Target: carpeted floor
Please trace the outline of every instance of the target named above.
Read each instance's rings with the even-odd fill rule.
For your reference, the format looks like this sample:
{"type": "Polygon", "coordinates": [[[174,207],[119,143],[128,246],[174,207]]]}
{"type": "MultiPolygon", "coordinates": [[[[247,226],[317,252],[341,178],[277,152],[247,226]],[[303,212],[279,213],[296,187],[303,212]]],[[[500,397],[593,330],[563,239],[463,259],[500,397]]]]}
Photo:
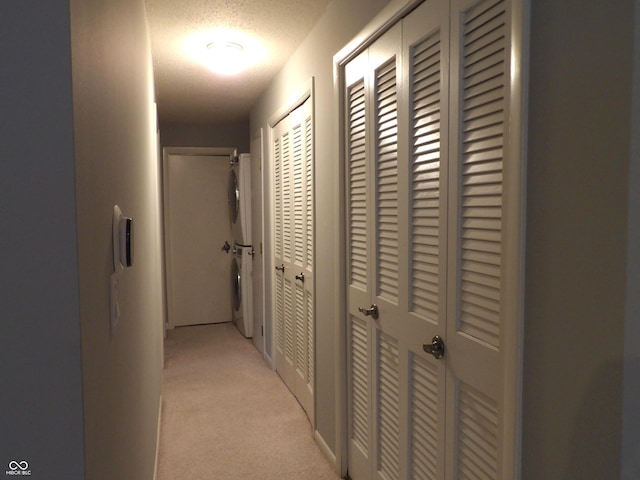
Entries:
{"type": "Polygon", "coordinates": [[[168,332],[165,344],[165,367],[163,383],[163,404],[159,459],[158,480],[281,480],[285,479],[334,480],[339,479],[313,440],[311,426],[304,412],[277,374],[271,370],[250,341],[241,336],[233,324],[215,324],[204,326],[182,327],[168,332]]]}

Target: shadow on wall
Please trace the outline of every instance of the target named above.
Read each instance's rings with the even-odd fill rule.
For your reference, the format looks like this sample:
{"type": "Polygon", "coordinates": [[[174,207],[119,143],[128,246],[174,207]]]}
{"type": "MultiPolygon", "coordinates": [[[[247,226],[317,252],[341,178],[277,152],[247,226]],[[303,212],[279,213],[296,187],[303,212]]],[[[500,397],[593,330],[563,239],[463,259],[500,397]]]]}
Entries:
{"type": "MultiPolygon", "coordinates": [[[[640,439],[636,434],[635,443],[628,449],[637,453],[634,455],[626,455],[622,468],[623,472],[620,476],[622,444],[621,428],[627,428],[634,432],[640,432],[640,409],[633,409],[632,418],[622,418],[622,405],[620,405],[622,378],[623,371],[619,362],[609,362],[600,368],[588,386],[580,407],[575,416],[567,469],[562,478],[569,480],[591,479],[595,480],[619,478],[626,480],[640,480],[640,439]]],[[[625,362],[624,368],[639,372],[640,358],[625,362]]],[[[628,400],[634,405],[640,405],[640,391],[636,388],[628,400]]]]}

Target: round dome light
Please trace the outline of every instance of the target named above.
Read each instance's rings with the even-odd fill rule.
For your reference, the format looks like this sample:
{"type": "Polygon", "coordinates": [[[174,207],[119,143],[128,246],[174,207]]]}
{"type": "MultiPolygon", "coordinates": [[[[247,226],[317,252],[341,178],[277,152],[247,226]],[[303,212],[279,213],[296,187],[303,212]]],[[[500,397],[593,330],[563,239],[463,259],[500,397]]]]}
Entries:
{"type": "Polygon", "coordinates": [[[236,42],[224,41],[214,41],[207,45],[209,61],[209,68],[218,73],[230,75],[237,73],[244,69],[245,65],[244,56],[244,49],[242,45],[236,42]]]}

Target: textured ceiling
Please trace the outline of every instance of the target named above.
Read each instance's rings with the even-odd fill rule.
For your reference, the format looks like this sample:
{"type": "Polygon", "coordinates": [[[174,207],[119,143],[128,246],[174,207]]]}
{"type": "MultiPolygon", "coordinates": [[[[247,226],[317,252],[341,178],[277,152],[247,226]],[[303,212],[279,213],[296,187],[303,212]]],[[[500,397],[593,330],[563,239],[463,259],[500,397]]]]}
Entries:
{"type": "MultiPolygon", "coordinates": [[[[151,41],[159,116],[162,121],[189,122],[228,122],[248,119],[250,109],[275,75],[321,16],[330,0],[146,0],[146,5],[151,41]],[[235,76],[225,76],[213,73],[188,55],[184,48],[186,40],[195,35],[202,35],[220,28],[234,30],[259,42],[265,53],[263,60],[235,76]]],[[[202,49],[207,43],[203,40],[202,49]]]]}

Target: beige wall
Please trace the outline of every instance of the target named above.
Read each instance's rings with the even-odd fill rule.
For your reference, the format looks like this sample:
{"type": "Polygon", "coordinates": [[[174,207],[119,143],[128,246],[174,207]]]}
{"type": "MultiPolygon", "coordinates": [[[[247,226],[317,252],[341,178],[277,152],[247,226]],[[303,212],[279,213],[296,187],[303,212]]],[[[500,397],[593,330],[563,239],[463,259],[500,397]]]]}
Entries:
{"type": "Polygon", "coordinates": [[[218,123],[193,123],[167,122],[160,120],[160,134],[162,147],[172,146],[175,147],[237,147],[240,154],[249,151],[249,125],[248,121],[244,122],[217,124],[218,123]]]}
{"type": "Polygon", "coordinates": [[[628,219],[627,271],[624,382],[623,435],[622,480],[632,480],[640,478],[640,127],[640,0],[635,0],[634,72],[631,135],[632,142],[629,175],[628,219]]]}
{"type": "Polygon", "coordinates": [[[628,204],[627,185],[630,150],[630,114],[632,67],[633,1],[591,1],[586,9],[584,2],[572,1],[534,0],[532,4],[527,226],[526,301],[524,369],[523,480],[620,478],[625,315],[628,204]]]}
{"type": "MultiPolygon", "coordinates": [[[[638,272],[638,157],[628,179],[631,140],[630,120],[634,0],[611,3],[603,0],[588,3],[535,0],[532,4],[531,73],[530,77],[527,226],[522,474],[522,479],[620,478],[621,463],[635,461],[640,443],[640,421],[637,413],[640,388],[634,373],[639,372],[638,288],[640,284],[638,272]],[[628,196],[628,182],[634,187],[628,196]],[[623,413],[623,394],[627,404],[623,413]]],[[[337,224],[337,171],[334,100],[331,58],[388,2],[332,1],[324,17],[254,107],[251,117],[252,136],[286,105],[289,98],[314,76],[316,88],[316,134],[317,355],[316,428],[331,450],[335,449],[335,320],[336,302],[334,288],[338,258],[335,235],[337,224]]],[[[632,126],[638,132],[638,119],[632,126]]],[[[634,152],[638,155],[637,137],[634,152]]],[[[636,91],[635,116],[638,104],[636,91]]]]}
{"type": "Polygon", "coordinates": [[[68,1],[55,2],[12,2],[10,7],[2,5],[0,17],[0,57],[2,64],[0,87],[0,398],[0,471],[3,475],[10,461],[28,461],[34,479],[84,478],[83,424],[79,301],[77,271],[71,75],[68,1]]]}
{"type": "Polygon", "coordinates": [[[90,480],[114,479],[147,480],[153,478],[157,427],[160,403],[162,358],[162,300],[158,165],[156,147],[155,116],[152,69],[143,0],[72,0],[71,5],[77,229],[78,247],[79,307],[82,335],[82,373],[85,421],[86,478],[90,480]],[[111,228],[114,204],[120,205],[124,214],[134,219],[134,265],[121,274],[118,290],[121,315],[114,333],[109,330],[109,276],[113,270],[111,228]]]}

